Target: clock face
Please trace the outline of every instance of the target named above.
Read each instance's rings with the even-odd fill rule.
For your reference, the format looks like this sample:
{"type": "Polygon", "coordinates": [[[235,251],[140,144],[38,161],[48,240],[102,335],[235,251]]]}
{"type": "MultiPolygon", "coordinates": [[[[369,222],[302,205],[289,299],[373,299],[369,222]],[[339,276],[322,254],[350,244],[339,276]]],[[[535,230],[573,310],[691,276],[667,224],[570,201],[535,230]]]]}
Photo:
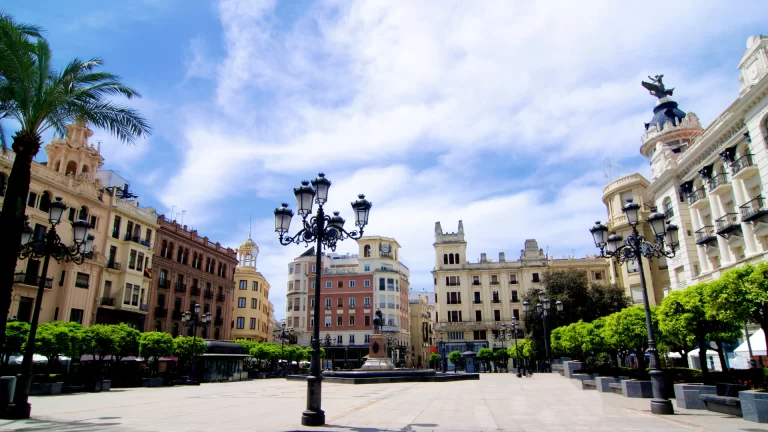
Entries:
{"type": "Polygon", "coordinates": [[[382,244],[381,247],[382,251],[385,252],[385,253],[390,251],[390,246],[387,244],[382,244]]]}

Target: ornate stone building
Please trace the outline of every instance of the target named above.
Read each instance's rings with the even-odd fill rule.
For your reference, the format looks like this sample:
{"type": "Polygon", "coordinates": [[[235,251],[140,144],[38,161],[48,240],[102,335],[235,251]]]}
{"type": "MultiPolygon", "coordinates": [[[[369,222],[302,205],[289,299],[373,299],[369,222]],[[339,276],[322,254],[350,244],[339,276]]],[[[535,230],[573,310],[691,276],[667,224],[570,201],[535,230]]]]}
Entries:
{"type": "Polygon", "coordinates": [[[409,301],[410,329],[412,355],[409,358],[407,366],[418,368],[427,368],[430,351],[431,327],[431,317],[429,309],[429,295],[425,294],[413,292],[409,301]]]}
{"type": "Polygon", "coordinates": [[[507,261],[504,251],[499,253],[498,261],[489,260],[484,252],[477,263],[468,263],[466,255],[467,244],[462,221],[458,223],[458,233],[443,233],[440,222],[435,223],[435,267],[432,273],[434,277],[436,306],[434,332],[443,334],[444,340],[454,344],[449,346],[449,351],[466,346],[463,341],[474,341],[475,350],[484,346],[495,347],[495,337],[503,324],[522,316],[522,296],[531,289],[543,289],[542,276],[549,270],[577,269],[586,271],[590,281],[608,281],[610,266],[607,260],[597,257],[554,259],[545,255],[535,240],[527,240],[518,260],[507,261]]]}
{"type": "Polygon", "coordinates": [[[181,334],[191,335],[193,330],[182,327],[181,316],[184,312],[194,309],[195,304],[200,304],[202,313],[211,313],[213,319],[209,325],[198,329],[198,336],[208,339],[225,340],[231,339],[232,319],[232,305],[235,283],[233,279],[234,271],[237,264],[237,253],[233,250],[212,242],[206,237],[200,237],[196,230],[188,230],[187,226],[181,226],[175,221],[168,221],[161,214],[158,218],[159,227],[156,237],[149,314],[147,330],[161,331],[170,333],[174,336],[181,334]]]}
{"type": "Polygon", "coordinates": [[[261,342],[267,341],[270,334],[270,303],[268,299],[270,286],[261,273],[257,271],[257,259],[259,251],[258,247],[249,236],[248,239],[239,247],[237,253],[238,265],[234,273],[235,285],[235,292],[232,298],[232,307],[234,311],[234,326],[232,330],[232,339],[243,339],[261,342]]]}

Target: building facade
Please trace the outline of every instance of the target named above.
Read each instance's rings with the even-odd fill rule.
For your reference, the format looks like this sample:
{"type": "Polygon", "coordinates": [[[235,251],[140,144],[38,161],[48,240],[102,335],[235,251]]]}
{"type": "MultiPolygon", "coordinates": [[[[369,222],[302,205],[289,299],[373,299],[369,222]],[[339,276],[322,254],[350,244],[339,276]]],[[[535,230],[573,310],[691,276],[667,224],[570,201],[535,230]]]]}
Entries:
{"type": "Polygon", "coordinates": [[[507,261],[504,252],[500,252],[498,261],[489,260],[483,252],[478,263],[471,263],[466,260],[467,245],[462,221],[459,221],[458,233],[443,233],[440,221],[435,224],[435,267],[433,271],[436,303],[434,331],[450,344],[449,351],[465,346],[474,348],[502,346],[494,340],[503,324],[522,317],[522,297],[530,290],[543,289],[542,279],[545,272],[552,270],[576,269],[586,271],[590,281],[608,282],[610,266],[606,259],[597,257],[558,259],[548,258],[534,240],[527,240],[518,260],[507,261]]]}
{"type": "Polygon", "coordinates": [[[270,332],[270,303],[268,299],[270,286],[261,273],[257,271],[258,247],[249,236],[248,239],[239,247],[237,253],[238,265],[234,272],[235,286],[232,307],[234,311],[234,326],[232,330],[232,340],[243,339],[260,342],[269,341],[270,332]]]}
{"type": "Polygon", "coordinates": [[[431,318],[429,310],[429,295],[412,293],[409,303],[410,336],[411,336],[410,346],[412,354],[408,360],[407,366],[415,368],[426,368],[430,354],[431,330],[431,318]]]}
{"type": "Polygon", "coordinates": [[[358,240],[359,254],[340,255],[335,253],[323,254],[321,262],[321,306],[322,316],[316,319],[314,315],[314,301],[316,266],[315,250],[311,248],[289,264],[286,313],[287,327],[294,329],[298,345],[309,346],[314,325],[320,325],[324,345],[327,338],[331,343],[326,347],[328,360],[336,367],[353,367],[361,365],[368,352],[368,339],[372,329],[373,314],[378,309],[382,311],[384,318],[383,330],[392,340],[390,345],[403,347],[392,354],[396,361],[405,362],[406,347],[410,346],[410,333],[408,305],[409,279],[409,270],[399,259],[400,246],[395,239],[377,236],[365,236],[358,240]]]}
{"type": "Polygon", "coordinates": [[[671,289],[676,289],[716,278],[724,271],[744,263],[764,260],[768,255],[768,206],[764,194],[768,181],[768,156],[766,151],[768,131],[768,36],[753,36],[747,39],[747,48],[738,65],[741,87],[735,101],[706,128],[702,128],[696,114],[683,112],[669,95],[659,99],[653,111],[653,119],[645,125],[640,152],[651,160],[652,180],[647,191],[649,198],[659,210],[665,213],[669,221],[680,228],[680,247],[674,258],[668,260],[668,271],[671,289]]]}
{"type": "MultiPolygon", "coordinates": [[[[606,224],[611,232],[615,232],[624,238],[628,238],[632,230],[626,219],[623,209],[629,199],[640,205],[640,222],[637,226],[639,233],[647,239],[654,239],[653,233],[647,219],[655,205],[648,197],[647,192],[650,182],[640,174],[636,173],[619,178],[608,184],[603,190],[603,202],[607,208],[608,220],[606,224]]],[[[663,257],[658,259],[643,259],[643,266],[649,303],[658,305],[670,289],[669,275],[667,270],[668,266],[667,259],[663,257]]],[[[626,288],[628,296],[632,298],[633,303],[638,304],[642,303],[642,292],[638,262],[629,262],[622,266],[611,259],[612,270],[610,274],[610,283],[626,288]]]]}
{"type": "Polygon", "coordinates": [[[192,329],[183,327],[181,321],[182,314],[187,311],[193,311],[195,304],[201,305],[201,313],[211,313],[212,319],[210,324],[197,329],[197,335],[207,339],[226,340],[231,339],[233,321],[234,271],[238,262],[236,251],[211,242],[207,237],[200,237],[196,230],[188,230],[187,225],[181,226],[175,221],[166,220],[162,214],[157,220],[159,226],[156,237],[148,322],[146,329],[171,333],[174,337],[181,334],[192,335],[192,329]]]}

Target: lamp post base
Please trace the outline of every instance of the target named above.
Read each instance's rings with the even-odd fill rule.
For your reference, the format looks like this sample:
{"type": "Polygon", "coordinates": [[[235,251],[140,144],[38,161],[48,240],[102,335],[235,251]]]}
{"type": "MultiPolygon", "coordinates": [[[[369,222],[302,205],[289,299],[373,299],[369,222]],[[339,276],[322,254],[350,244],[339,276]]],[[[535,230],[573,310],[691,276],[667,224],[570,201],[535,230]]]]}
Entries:
{"type": "Polygon", "coordinates": [[[307,377],[307,409],[302,414],[301,424],[304,426],[321,426],[325,424],[325,417],[324,412],[321,408],[322,392],[322,375],[318,376],[311,376],[307,377]]]}
{"type": "Polygon", "coordinates": [[[31,414],[31,404],[27,403],[21,404],[9,405],[3,414],[2,418],[7,419],[26,419],[30,418],[31,414]]]}
{"type": "Polygon", "coordinates": [[[674,415],[674,409],[672,404],[670,400],[662,399],[651,399],[651,411],[653,414],[664,415],[674,415]]]}
{"type": "Polygon", "coordinates": [[[305,411],[302,413],[301,424],[304,426],[323,426],[325,423],[325,415],[323,409],[318,411],[305,411]]]}

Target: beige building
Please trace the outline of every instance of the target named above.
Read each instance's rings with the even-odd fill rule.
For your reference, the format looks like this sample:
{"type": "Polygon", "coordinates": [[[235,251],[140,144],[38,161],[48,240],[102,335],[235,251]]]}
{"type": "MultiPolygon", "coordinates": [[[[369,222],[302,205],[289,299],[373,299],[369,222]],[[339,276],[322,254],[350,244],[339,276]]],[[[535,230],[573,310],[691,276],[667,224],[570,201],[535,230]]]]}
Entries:
{"type": "MultiPolygon", "coordinates": [[[[640,222],[637,227],[640,234],[649,240],[654,238],[650,225],[646,222],[655,206],[646,194],[650,182],[641,175],[636,173],[619,178],[608,184],[603,191],[603,202],[607,207],[608,219],[606,225],[610,231],[618,234],[627,239],[632,231],[623,212],[623,207],[629,199],[640,205],[640,222]]],[[[670,288],[667,259],[663,257],[651,260],[643,258],[643,266],[650,305],[659,304],[670,288]]],[[[625,288],[635,304],[642,303],[642,292],[638,262],[629,262],[622,266],[611,259],[612,270],[610,274],[611,283],[625,288]]]]}
{"type": "MultiPolygon", "coordinates": [[[[462,221],[459,221],[458,233],[443,233],[440,222],[435,224],[435,268],[433,272],[435,287],[435,332],[442,333],[445,341],[452,342],[457,347],[465,341],[475,341],[475,347],[484,346],[493,347],[502,323],[508,323],[514,318],[520,319],[522,315],[522,296],[531,289],[543,289],[542,280],[544,273],[550,270],[577,269],[586,271],[591,282],[608,281],[610,266],[607,259],[597,257],[558,259],[553,259],[545,255],[535,240],[527,240],[518,260],[508,261],[502,251],[497,261],[491,260],[483,252],[478,263],[468,263],[466,255],[467,244],[462,221]]],[[[449,346],[449,351],[458,348],[449,346]]]]}
{"type": "MultiPolygon", "coordinates": [[[[43,148],[47,155],[48,163],[32,163],[32,173],[26,211],[30,224],[39,238],[49,227],[47,215],[50,202],[60,196],[68,209],[62,222],[56,229],[64,244],[72,244],[71,221],[82,219],[91,222],[92,228],[88,231],[93,237],[93,255],[81,265],[51,260],[47,275],[47,282],[41,310],[40,323],[57,320],[74,321],[88,326],[102,316],[100,310],[105,269],[111,247],[119,243],[118,253],[126,254],[126,260],[130,256],[129,247],[120,241],[116,242],[109,234],[115,216],[141,212],[135,202],[124,197],[102,181],[105,177],[96,171],[105,163],[98,146],[88,143],[93,132],[83,123],[67,125],[67,136],[62,139],[55,138],[43,148]]],[[[30,321],[37,290],[37,282],[41,275],[42,260],[27,259],[18,261],[9,316],[25,321],[30,321]]],[[[124,298],[124,281],[129,280],[145,288],[141,272],[109,269],[115,278],[111,289],[115,297],[124,298]]],[[[0,156],[0,192],[4,189],[15,155],[11,150],[0,156]]],[[[131,318],[128,322],[140,328],[146,309],[146,300],[139,299],[135,303],[131,300],[131,318]]],[[[142,265],[151,265],[151,249],[142,265]]],[[[142,245],[136,244],[136,250],[147,249],[142,245]]],[[[153,231],[153,224],[143,225],[153,231]]],[[[131,216],[127,216],[123,223],[127,223],[131,216]]],[[[144,220],[139,216],[133,220],[144,220]]]]}
{"type": "Polygon", "coordinates": [[[738,64],[740,89],[731,105],[708,126],[703,129],[696,114],[683,112],[669,95],[659,99],[642,136],[641,154],[651,159],[652,179],[647,189],[648,202],[667,215],[668,221],[680,227],[680,247],[674,258],[667,260],[670,289],[679,289],[688,285],[717,278],[722,272],[746,262],[762,261],[768,257],[768,207],[764,194],[768,182],[768,36],[753,36],[748,38],[745,51],[738,64]]]}
{"type": "Polygon", "coordinates": [[[409,303],[410,327],[411,345],[412,353],[407,366],[418,368],[426,368],[430,352],[431,324],[431,318],[429,310],[429,296],[426,294],[419,294],[410,298],[409,303]]]}
{"type": "Polygon", "coordinates": [[[259,248],[248,235],[248,239],[237,249],[238,264],[234,274],[234,279],[236,284],[232,307],[234,311],[234,326],[232,330],[232,339],[243,339],[261,342],[270,340],[271,330],[270,303],[268,299],[270,286],[261,273],[257,271],[257,260],[259,248]]]}

